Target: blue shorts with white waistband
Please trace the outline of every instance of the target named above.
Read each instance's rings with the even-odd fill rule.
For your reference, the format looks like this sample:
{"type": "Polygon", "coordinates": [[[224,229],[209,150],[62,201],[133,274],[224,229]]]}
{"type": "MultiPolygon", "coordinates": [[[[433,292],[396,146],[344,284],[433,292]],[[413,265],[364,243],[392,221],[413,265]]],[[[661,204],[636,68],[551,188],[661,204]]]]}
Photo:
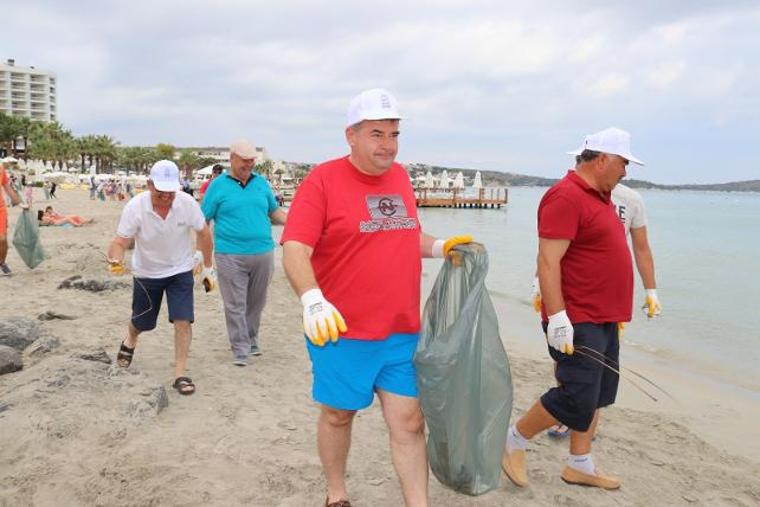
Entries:
{"type": "Polygon", "coordinates": [[[341,337],[336,343],[329,342],[323,346],[316,346],[306,339],[307,347],[312,364],[313,384],[313,398],[317,402],[336,409],[349,410],[358,410],[371,406],[376,389],[402,396],[417,397],[416,370],[412,361],[419,337],[417,333],[411,334],[393,334],[383,340],[359,340],[341,337]]]}

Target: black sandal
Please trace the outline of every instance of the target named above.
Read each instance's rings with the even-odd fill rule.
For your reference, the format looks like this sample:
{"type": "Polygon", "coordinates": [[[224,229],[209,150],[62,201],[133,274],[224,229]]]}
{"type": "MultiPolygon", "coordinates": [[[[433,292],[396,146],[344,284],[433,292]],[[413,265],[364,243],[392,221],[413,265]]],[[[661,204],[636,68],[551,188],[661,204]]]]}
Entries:
{"type": "Polygon", "coordinates": [[[172,387],[176,389],[181,395],[192,395],[195,391],[195,385],[189,377],[179,377],[175,379],[172,387]]]}
{"type": "Polygon", "coordinates": [[[124,368],[128,368],[132,362],[134,351],[136,349],[127,347],[123,341],[117,355],[117,363],[120,367],[124,368]]]}

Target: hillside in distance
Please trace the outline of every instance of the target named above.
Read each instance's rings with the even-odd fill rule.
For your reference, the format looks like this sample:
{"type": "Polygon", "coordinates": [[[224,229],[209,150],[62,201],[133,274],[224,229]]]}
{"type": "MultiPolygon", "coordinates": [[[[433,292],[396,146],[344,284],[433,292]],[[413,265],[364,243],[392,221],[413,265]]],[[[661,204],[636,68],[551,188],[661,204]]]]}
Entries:
{"type": "MultiPolygon", "coordinates": [[[[645,180],[633,179],[627,179],[623,182],[628,186],[634,188],[670,190],[713,191],[746,192],[760,192],[760,180],[754,180],[709,184],[689,184],[667,185],[653,183],[645,180]]],[[[481,176],[484,186],[531,186],[548,187],[559,181],[555,178],[547,178],[516,173],[481,170],[481,176]]],[[[418,171],[425,172],[430,169],[436,175],[445,169],[452,178],[459,170],[470,182],[477,171],[472,169],[453,168],[419,164],[410,164],[409,169],[413,174],[418,171]]]]}

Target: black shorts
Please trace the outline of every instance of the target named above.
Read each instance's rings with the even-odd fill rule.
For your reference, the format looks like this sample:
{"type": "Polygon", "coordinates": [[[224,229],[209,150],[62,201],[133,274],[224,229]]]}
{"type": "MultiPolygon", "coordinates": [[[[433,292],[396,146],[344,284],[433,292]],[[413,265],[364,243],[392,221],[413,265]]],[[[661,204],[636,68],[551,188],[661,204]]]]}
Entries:
{"type": "MultiPolygon", "coordinates": [[[[549,347],[550,354],[556,362],[556,377],[559,387],[552,388],[541,397],[541,403],[550,414],[563,424],[577,431],[587,431],[592,421],[596,409],[613,404],[616,398],[619,381],[619,374],[580,354],[565,355],[549,347]]],[[[590,323],[574,324],[574,347],[576,351],[582,346],[596,350],[597,354],[580,349],[586,354],[608,359],[607,364],[619,371],[619,344],[617,323],[594,324],[590,323]]],[[[546,331],[547,324],[545,321],[542,328],[546,331]]]]}
{"type": "Polygon", "coordinates": [[[194,321],[194,309],[193,288],[194,282],[192,271],[188,271],[164,278],[139,278],[135,277],[133,282],[132,325],[140,332],[151,330],[155,328],[163,297],[166,291],[169,321],[194,321]]]}

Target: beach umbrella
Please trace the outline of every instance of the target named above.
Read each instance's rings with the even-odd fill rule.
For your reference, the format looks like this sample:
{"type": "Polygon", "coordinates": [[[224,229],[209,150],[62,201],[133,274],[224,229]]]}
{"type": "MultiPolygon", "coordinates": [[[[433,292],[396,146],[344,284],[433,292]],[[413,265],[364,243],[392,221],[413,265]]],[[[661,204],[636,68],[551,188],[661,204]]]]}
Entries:
{"type": "Polygon", "coordinates": [[[439,185],[440,188],[447,189],[449,188],[450,182],[448,175],[447,170],[443,170],[440,176],[439,185]]]}
{"type": "Polygon", "coordinates": [[[434,186],[434,180],[432,172],[428,170],[425,177],[424,186],[426,188],[433,188],[434,186]]]}
{"type": "Polygon", "coordinates": [[[453,184],[453,188],[458,189],[463,189],[464,187],[464,179],[462,171],[458,172],[454,180],[453,184]]]}
{"type": "Polygon", "coordinates": [[[477,171],[474,178],[473,184],[473,188],[479,189],[483,187],[481,177],[481,175],[480,171],[477,171]]]}

